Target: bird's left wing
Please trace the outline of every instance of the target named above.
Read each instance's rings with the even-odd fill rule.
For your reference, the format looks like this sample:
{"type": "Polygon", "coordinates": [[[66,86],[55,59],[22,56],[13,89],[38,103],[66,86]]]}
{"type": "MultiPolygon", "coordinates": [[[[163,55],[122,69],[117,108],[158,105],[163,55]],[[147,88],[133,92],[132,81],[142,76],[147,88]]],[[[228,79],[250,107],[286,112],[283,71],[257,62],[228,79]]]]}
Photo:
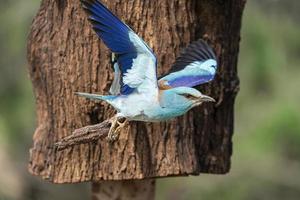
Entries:
{"type": "Polygon", "coordinates": [[[117,64],[116,66],[120,68],[121,75],[120,80],[120,94],[127,95],[131,93],[136,89],[141,89],[147,90],[152,89],[157,86],[156,67],[156,58],[153,52],[145,42],[128,26],[117,17],[98,0],[81,0],[84,8],[87,12],[94,29],[99,37],[100,37],[109,49],[116,54],[117,64]]]}
{"type": "Polygon", "coordinates": [[[216,73],[217,65],[216,57],[211,47],[203,40],[199,40],[194,42],[187,47],[180,55],[176,60],[171,69],[168,75],[162,77],[158,82],[160,89],[166,89],[185,86],[186,87],[193,87],[213,80],[216,73]]]}

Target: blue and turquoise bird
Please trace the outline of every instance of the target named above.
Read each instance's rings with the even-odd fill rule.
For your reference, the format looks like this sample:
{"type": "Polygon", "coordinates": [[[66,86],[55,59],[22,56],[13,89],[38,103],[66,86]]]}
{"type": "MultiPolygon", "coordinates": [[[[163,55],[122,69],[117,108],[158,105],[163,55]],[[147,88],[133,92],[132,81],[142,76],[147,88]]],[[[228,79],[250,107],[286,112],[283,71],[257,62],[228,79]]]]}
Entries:
{"type": "Polygon", "coordinates": [[[214,102],[215,100],[208,96],[204,95],[193,87],[213,80],[217,69],[217,63],[215,54],[209,45],[202,40],[197,41],[189,45],[176,60],[169,74],[157,80],[157,59],[153,51],[129,26],[124,23],[98,0],[82,0],[83,6],[87,13],[94,29],[97,34],[112,52],[115,58],[114,71],[114,79],[110,91],[110,95],[100,95],[84,93],[77,93],[78,95],[95,100],[101,100],[105,101],[114,107],[117,111],[117,115],[110,120],[112,124],[108,137],[111,141],[115,139],[124,124],[120,122],[120,117],[130,121],[138,121],[155,122],[164,121],[184,114],[195,106],[199,106],[204,102],[214,102]]]}

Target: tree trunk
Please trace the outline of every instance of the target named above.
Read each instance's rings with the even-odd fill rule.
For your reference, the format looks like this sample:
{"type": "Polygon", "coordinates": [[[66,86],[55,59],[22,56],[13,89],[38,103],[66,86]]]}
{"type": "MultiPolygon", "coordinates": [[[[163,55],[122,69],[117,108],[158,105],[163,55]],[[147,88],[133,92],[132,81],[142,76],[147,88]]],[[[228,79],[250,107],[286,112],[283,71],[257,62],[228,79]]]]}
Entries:
{"type": "Polygon", "coordinates": [[[94,183],[92,187],[92,199],[95,200],[153,200],[155,196],[155,180],[138,180],[134,181],[107,181],[98,183],[94,183]]]}
{"type": "Polygon", "coordinates": [[[200,172],[222,174],[229,172],[232,147],[234,100],[239,88],[239,81],[237,75],[237,64],[240,36],[241,18],[245,0],[128,0],[116,1],[102,0],[108,7],[134,29],[156,52],[158,59],[158,75],[162,74],[168,71],[180,51],[191,42],[201,38],[207,40],[213,47],[218,57],[219,65],[217,76],[214,82],[198,88],[204,93],[217,99],[217,103],[202,106],[194,109],[184,116],[162,123],[131,123],[130,127],[121,134],[119,141],[111,145],[105,141],[77,146],[58,152],[54,147],[54,143],[71,134],[74,129],[88,125],[98,123],[112,116],[114,112],[106,103],[97,103],[76,97],[73,93],[79,91],[84,92],[106,94],[113,79],[113,71],[110,62],[110,52],[94,33],[80,4],[79,0],[43,0],[39,11],[33,22],[28,41],[28,58],[30,65],[29,70],[33,85],[36,99],[37,119],[37,128],[33,138],[34,142],[30,154],[30,160],[29,169],[32,174],[40,176],[55,183],[73,183],[85,181],[122,180],[121,182],[102,182],[93,186],[94,189],[103,186],[99,191],[103,191],[113,185],[112,193],[121,194],[127,193],[125,185],[131,190],[135,185],[148,185],[152,192],[153,180],[146,181],[142,184],[137,184],[133,182],[122,182],[128,180],[170,176],[196,175],[200,172]]]}

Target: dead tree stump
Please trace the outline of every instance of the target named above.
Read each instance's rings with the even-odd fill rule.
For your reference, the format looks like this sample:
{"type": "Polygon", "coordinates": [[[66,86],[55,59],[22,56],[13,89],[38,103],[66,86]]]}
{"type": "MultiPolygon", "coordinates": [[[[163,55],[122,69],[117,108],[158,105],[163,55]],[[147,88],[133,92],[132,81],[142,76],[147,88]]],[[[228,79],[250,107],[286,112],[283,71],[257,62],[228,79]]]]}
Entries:
{"type": "MultiPolygon", "coordinates": [[[[208,104],[194,109],[182,117],[163,123],[132,123],[121,135],[117,142],[109,144],[105,139],[73,146],[60,151],[53,145],[68,136],[77,128],[99,123],[112,116],[114,112],[106,103],[97,103],[79,98],[73,94],[78,91],[103,94],[107,93],[113,78],[113,72],[110,60],[110,52],[94,33],[78,0],[42,0],[41,6],[33,22],[28,39],[28,59],[30,64],[29,71],[36,99],[37,119],[37,126],[33,139],[33,146],[30,151],[29,171],[33,174],[55,183],[76,183],[86,181],[94,182],[94,199],[104,199],[102,192],[112,185],[112,193],[123,194],[121,199],[134,199],[126,189],[136,187],[134,180],[158,177],[196,175],[203,173],[225,174],[229,171],[232,148],[234,101],[239,88],[239,80],[237,74],[237,61],[239,48],[241,21],[245,0],[141,0],[103,1],[113,12],[133,28],[156,52],[158,59],[158,75],[168,71],[180,51],[192,41],[203,38],[212,45],[217,55],[219,64],[217,76],[214,81],[199,88],[204,93],[218,100],[216,104],[208,104]]],[[[147,180],[138,186],[148,188],[145,193],[149,199],[154,198],[149,195],[154,189],[154,180],[147,180]]],[[[113,196],[106,199],[118,199],[113,196]]]]}

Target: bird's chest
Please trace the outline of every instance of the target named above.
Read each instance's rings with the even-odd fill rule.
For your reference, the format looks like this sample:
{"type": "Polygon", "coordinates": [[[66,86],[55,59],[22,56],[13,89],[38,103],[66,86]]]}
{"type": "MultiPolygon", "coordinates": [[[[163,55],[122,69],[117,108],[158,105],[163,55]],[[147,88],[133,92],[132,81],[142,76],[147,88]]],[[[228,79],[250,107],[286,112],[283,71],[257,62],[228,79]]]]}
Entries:
{"type": "Polygon", "coordinates": [[[128,97],[123,99],[120,103],[121,105],[120,104],[121,109],[120,110],[122,114],[129,118],[133,118],[137,116],[146,115],[149,110],[153,110],[160,106],[158,100],[157,96],[154,94],[133,94],[128,97]]]}

